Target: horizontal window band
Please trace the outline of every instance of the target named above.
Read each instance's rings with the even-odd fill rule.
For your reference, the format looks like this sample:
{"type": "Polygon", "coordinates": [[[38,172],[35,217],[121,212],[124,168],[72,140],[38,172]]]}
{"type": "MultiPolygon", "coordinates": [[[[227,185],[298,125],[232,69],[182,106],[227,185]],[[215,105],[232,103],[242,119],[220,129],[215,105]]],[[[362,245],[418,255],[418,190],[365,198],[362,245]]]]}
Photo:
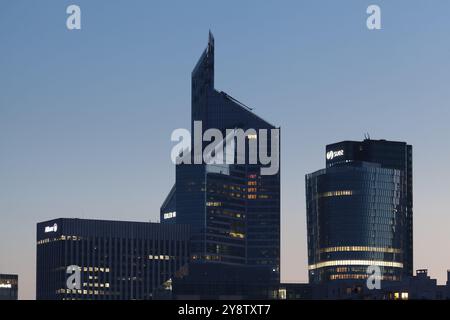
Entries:
{"type": "Polygon", "coordinates": [[[374,260],[336,260],[332,261],[325,261],[310,265],[308,267],[309,270],[313,270],[326,267],[339,266],[352,266],[356,265],[367,266],[381,266],[388,267],[403,268],[403,263],[397,262],[384,261],[374,260]]]}
{"type": "Polygon", "coordinates": [[[338,246],[336,247],[331,247],[323,248],[319,250],[320,253],[341,252],[374,252],[393,253],[400,253],[403,251],[400,249],[385,247],[381,247],[359,246],[338,246]]]}

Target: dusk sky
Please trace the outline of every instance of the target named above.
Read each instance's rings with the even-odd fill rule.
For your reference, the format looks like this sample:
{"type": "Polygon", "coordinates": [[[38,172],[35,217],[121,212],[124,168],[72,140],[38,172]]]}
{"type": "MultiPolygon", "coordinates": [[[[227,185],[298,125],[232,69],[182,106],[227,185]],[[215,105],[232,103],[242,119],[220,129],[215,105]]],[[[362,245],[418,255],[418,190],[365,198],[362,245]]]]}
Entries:
{"type": "Polygon", "coordinates": [[[282,281],[307,282],[307,262],[304,175],[325,166],[325,145],[342,140],[362,140],[366,132],[374,139],[405,141],[413,145],[414,179],[414,269],[425,268],[441,283],[446,281],[446,271],[450,266],[450,213],[448,202],[450,195],[450,19],[449,0],[411,1],[354,0],[350,1],[244,1],[240,0],[120,1],[55,0],[47,1],[0,0],[0,273],[19,273],[19,298],[35,299],[35,277],[36,223],[59,217],[89,218],[140,221],[158,221],[160,206],[175,181],[175,169],[170,159],[172,130],[190,127],[190,73],[207,44],[209,28],[215,36],[216,71],[215,86],[255,109],[254,113],[281,127],[282,223],[282,281]],[[66,27],[66,7],[71,4],[80,5],[82,14],[82,30],[69,31],[66,27]],[[366,9],[371,3],[381,6],[382,29],[370,31],[366,26],[366,9]]]}

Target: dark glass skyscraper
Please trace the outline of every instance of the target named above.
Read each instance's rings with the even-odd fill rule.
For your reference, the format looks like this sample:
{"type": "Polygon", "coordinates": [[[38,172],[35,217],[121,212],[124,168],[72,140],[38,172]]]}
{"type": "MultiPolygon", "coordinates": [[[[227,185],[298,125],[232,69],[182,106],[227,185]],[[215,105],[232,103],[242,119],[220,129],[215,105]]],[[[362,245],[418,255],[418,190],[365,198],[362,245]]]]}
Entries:
{"type": "Polygon", "coordinates": [[[311,283],[322,283],[334,280],[367,279],[367,267],[373,265],[380,267],[383,280],[399,280],[404,276],[413,274],[412,231],[413,220],[412,207],[412,147],[403,142],[367,139],[361,142],[345,141],[326,146],[326,168],[306,176],[306,186],[309,278],[311,283]]]}
{"type": "Polygon", "coordinates": [[[164,292],[170,297],[171,279],[187,265],[189,254],[189,227],[185,225],[165,225],[157,223],[90,220],[80,219],[57,219],[37,224],[36,299],[41,300],[86,300],[136,300],[159,299],[164,292]],[[67,283],[68,276],[67,271],[68,266],[75,266],[80,272],[79,288],[68,288],[67,283]]]}
{"type": "MultiPolygon", "coordinates": [[[[280,263],[280,173],[272,175],[260,175],[261,163],[246,164],[230,164],[218,165],[196,164],[182,164],[176,166],[176,184],[161,208],[161,221],[189,224],[192,232],[191,247],[191,266],[197,263],[208,264],[202,270],[227,265],[227,270],[233,266],[242,266],[258,268],[261,272],[266,271],[270,280],[279,283],[280,263]]],[[[256,129],[276,129],[273,125],[260,118],[247,107],[229,95],[214,88],[214,38],[210,32],[208,45],[192,72],[191,132],[194,132],[194,121],[201,121],[203,132],[211,128],[217,128],[225,134],[226,129],[256,129]]],[[[258,136],[247,136],[246,143],[248,147],[249,139],[258,139],[258,136]]],[[[246,279],[251,281],[251,276],[246,279]]]]}

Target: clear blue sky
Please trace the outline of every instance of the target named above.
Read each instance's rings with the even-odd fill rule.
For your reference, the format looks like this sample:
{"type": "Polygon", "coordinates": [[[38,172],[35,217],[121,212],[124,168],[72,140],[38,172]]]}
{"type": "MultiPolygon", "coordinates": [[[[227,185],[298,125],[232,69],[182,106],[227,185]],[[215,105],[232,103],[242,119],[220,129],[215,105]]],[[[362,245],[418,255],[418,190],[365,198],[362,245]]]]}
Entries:
{"type": "Polygon", "coordinates": [[[145,221],[157,219],[160,205],[174,181],[174,168],[170,160],[172,129],[190,127],[190,74],[207,42],[208,28],[216,37],[216,86],[256,109],[256,113],[282,128],[282,277],[284,281],[307,281],[304,174],[324,167],[325,144],[347,139],[362,139],[366,131],[374,138],[406,141],[414,146],[414,212],[415,268],[428,267],[432,276],[444,282],[446,269],[450,267],[450,216],[448,201],[450,194],[450,127],[450,37],[450,1],[362,1],[224,1],[98,1],[75,0],[34,1],[0,0],[0,273],[20,273],[20,298],[34,298],[35,274],[35,224],[39,221],[59,217],[75,217],[145,221]],[[379,4],[382,10],[382,31],[369,31],[366,27],[366,9],[369,4],[379,4]],[[82,31],[66,30],[66,6],[77,3],[82,9],[82,31]]]}

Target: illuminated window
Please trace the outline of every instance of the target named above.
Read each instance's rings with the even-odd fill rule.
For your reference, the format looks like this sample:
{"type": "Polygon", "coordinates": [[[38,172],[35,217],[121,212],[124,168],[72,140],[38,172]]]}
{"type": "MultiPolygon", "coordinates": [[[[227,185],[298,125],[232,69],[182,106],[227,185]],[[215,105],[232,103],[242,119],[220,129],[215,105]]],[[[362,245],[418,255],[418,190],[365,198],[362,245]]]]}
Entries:
{"type": "Polygon", "coordinates": [[[321,253],[338,252],[359,252],[357,251],[364,252],[377,252],[396,253],[400,253],[403,251],[402,250],[394,248],[386,247],[380,247],[360,246],[341,246],[337,247],[331,247],[323,248],[319,250],[321,253]]]}
{"type": "Polygon", "coordinates": [[[231,232],[229,233],[231,237],[236,238],[241,238],[241,239],[245,237],[246,236],[242,233],[238,232],[231,232]]]}
{"type": "Polygon", "coordinates": [[[285,289],[279,289],[278,295],[279,293],[279,299],[284,300],[287,298],[287,290],[285,289]]]}
{"type": "Polygon", "coordinates": [[[336,197],[345,196],[349,196],[353,195],[353,191],[349,190],[341,190],[337,191],[331,191],[322,193],[318,195],[319,198],[324,197],[336,197]]]}
{"type": "Polygon", "coordinates": [[[222,203],[220,202],[208,202],[207,201],[206,206],[211,207],[218,207],[222,206],[222,203]]]}
{"type": "Polygon", "coordinates": [[[175,218],[176,216],[176,212],[174,211],[172,212],[164,213],[163,217],[164,219],[168,219],[175,218]]]}
{"type": "Polygon", "coordinates": [[[369,266],[374,265],[379,266],[394,267],[399,268],[403,268],[403,263],[397,262],[386,261],[370,260],[335,260],[333,261],[325,261],[314,264],[308,266],[308,269],[311,270],[327,267],[334,266],[356,265],[369,266]]]}
{"type": "Polygon", "coordinates": [[[369,275],[367,274],[332,274],[334,275],[330,275],[330,280],[342,280],[355,279],[360,280],[367,279],[369,275]]]}

